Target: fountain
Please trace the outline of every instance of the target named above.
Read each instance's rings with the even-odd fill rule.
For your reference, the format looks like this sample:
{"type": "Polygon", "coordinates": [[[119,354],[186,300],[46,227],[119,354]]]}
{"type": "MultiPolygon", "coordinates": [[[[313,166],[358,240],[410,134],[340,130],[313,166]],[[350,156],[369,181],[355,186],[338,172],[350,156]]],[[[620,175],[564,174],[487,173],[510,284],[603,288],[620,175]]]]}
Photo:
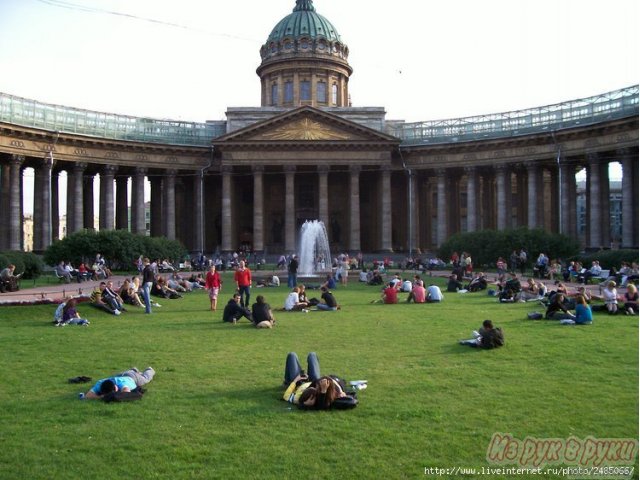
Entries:
{"type": "Polygon", "coordinates": [[[305,221],[301,228],[300,233],[299,250],[300,254],[298,274],[303,277],[311,277],[324,275],[331,272],[331,262],[332,262],[328,238],[325,226],[322,221],[314,220],[309,221],[305,221]]]}

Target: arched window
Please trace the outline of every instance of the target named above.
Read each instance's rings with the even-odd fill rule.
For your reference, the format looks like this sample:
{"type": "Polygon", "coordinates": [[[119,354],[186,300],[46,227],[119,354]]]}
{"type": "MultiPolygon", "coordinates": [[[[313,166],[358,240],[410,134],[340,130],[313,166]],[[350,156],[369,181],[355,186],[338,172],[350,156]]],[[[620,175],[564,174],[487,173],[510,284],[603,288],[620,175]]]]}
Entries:
{"type": "Polygon", "coordinates": [[[338,103],[338,88],[337,84],[334,83],[332,86],[332,103],[333,105],[337,105],[338,103]]]}
{"type": "Polygon", "coordinates": [[[284,85],[285,89],[284,90],[284,102],[287,103],[292,103],[293,101],[293,82],[289,81],[286,81],[284,85]]]}
{"type": "Polygon", "coordinates": [[[277,83],[275,83],[271,85],[271,105],[274,106],[278,105],[278,87],[277,83]]]}

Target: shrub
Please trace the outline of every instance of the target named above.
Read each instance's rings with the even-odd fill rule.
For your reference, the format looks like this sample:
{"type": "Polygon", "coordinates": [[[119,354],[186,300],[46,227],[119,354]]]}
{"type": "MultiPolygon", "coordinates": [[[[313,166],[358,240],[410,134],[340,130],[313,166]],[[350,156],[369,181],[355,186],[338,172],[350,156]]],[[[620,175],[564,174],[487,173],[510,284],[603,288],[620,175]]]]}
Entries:
{"type": "Polygon", "coordinates": [[[56,241],[46,249],[44,256],[44,261],[51,266],[63,261],[69,261],[76,266],[81,262],[92,263],[97,253],[101,253],[109,263],[112,269],[130,269],[135,259],[142,255],[154,259],[159,258],[180,259],[187,253],[186,249],[179,241],[156,237],[148,237],[144,235],[137,235],[124,230],[112,230],[96,232],[87,230],[74,233],[63,239],[56,241]]]}
{"type": "Polygon", "coordinates": [[[580,261],[588,269],[593,260],[598,260],[603,269],[611,269],[611,267],[620,268],[622,262],[638,262],[639,251],[631,249],[622,249],[618,250],[604,250],[596,252],[591,252],[586,254],[579,255],[571,259],[580,261]]]}
{"type": "Polygon", "coordinates": [[[574,256],[579,252],[579,243],[565,235],[548,233],[541,229],[529,229],[523,227],[521,228],[497,231],[493,230],[488,230],[455,234],[442,244],[438,253],[443,260],[447,261],[455,250],[459,253],[464,251],[469,253],[476,265],[493,267],[498,257],[502,257],[508,261],[511,252],[515,249],[525,248],[529,255],[529,263],[535,260],[540,252],[544,252],[549,258],[566,258],[574,256]]]}
{"type": "Polygon", "coordinates": [[[16,267],[15,273],[23,273],[23,278],[28,279],[33,279],[37,278],[42,274],[43,268],[43,263],[40,257],[32,252],[12,251],[7,251],[0,254],[0,270],[13,263],[16,267]]]}

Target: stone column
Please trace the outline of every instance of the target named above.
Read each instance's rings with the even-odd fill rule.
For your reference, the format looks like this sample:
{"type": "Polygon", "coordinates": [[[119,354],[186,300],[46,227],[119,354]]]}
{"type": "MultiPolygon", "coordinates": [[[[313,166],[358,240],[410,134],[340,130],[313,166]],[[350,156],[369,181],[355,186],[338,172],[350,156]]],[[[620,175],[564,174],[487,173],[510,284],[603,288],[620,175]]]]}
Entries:
{"type": "Polygon", "coordinates": [[[477,230],[477,192],[478,180],[476,167],[465,167],[464,171],[465,171],[467,178],[467,197],[466,201],[467,219],[467,232],[473,232],[477,230]]]}
{"type": "Polygon", "coordinates": [[[575,164],[563,161],[560,165],[560,181],[561,185],[560,190],[560,205],[561,209],[560,228],[560,233],[567,235],[574,238],[576,233],[571,231],[571,203],[576,201],[575,196],[571,197],[571,182],[575,183],[575,164]]]}
{"type": "Polygon", "coordinates": [[[167,239],[174,240],[176,239],[176,223],[175,184],[175,177],[178,171],[174,170],[167,170],[163,179],[163,196],[164,234],[167,239]]]}
{"type": "Polygon", "coordinates": [[[146,226],[144,194],[144,186],[145,176],[147,172],[146,168],[137,167],[134,175],[132,178],[132,191],[131,212],[132,218],[131,225],[133,233],[142,235],[146,235],[146,226]]]}
{"type": "Polygon", "coordinates": [[[71,181],[73,185],[73,224],[70,226],[69,222],[67,222],[67,228],[68,234],[82,230],[84,226],[84,217],[83,208],[84,204],[83,195],[83,177],[84,171],[87,166],[87,163],[76,163],[73,167],[72,177],[71,181]]]}
{"type": "MultiPolygon", "coordinates": [[[[391,188],[391,172],[390,165],[383,165],[381,168],[381,198],[380,219],[381,230],[380,235],[380,251],[385,252],[392,252],[392,211],[391,188]]],[[[415,211],[416,207],[414,206],[413,210],[415,211]]]]}
{"type": "Polygon", "coordinates": [[[360,211],[359,178],[361,167],[356,165],[350,167],[350,233],[349,248],[351,253],[356,253],[360,251],[361,246],[360,211]]]}
{"type": "Polygon", "coordinates": [[[95,174],[88,174],[83,177],[83,224],[85,229],[94,231],[96,228],[95,223],[94,200],[94,186],[95,174]]]}
{"type": "MultiPolygon", "coordinates": [[[[66,169],[67,177],[66,206],[66,235],[67,237],[76,231],[75,229],[76,225],[75,220],[75,204],[79,201],[75,197],[75,185],[73,173],[74,165],[67,165],[66,169]]],[[[102,203],[102,198],[99,199],[102,203]]]]}
{"type": "MultiPolygon", "coordinates": [[[[559,215],[559,208],[556,208],[560,205],[559,184],[559,168],[556,166],[549,168],[550,184],[550,198],[543,203],[550,203],[551,206],[548,212],[549,214],[548,225],[551,232],[558,233],[559,231],[560,220],[559,215]]],[[[547,228],[547,224],[545,224],[545,229],[547,228]]]]}
{"type": "Polygon", "coordinates": [[[9,250],[22,250],[21,240],[22,238],[22,228],[23,220],[21,217],[21,192],[22,174],[21,167],[25,159],[24,156],[12,154],[10,158],[11,169],[10,178],[9,217],[9,239],[8,246],[9,250]]]}
{"type": "Polygon", "coordinates": [[[105,165],[101,171],[100,186],[100,201],[99,224],[100,230],[114,230],[114,175],[117,167],[110,165],[105,165]]]}
{"type": "Polygon", "coordinates": [[[263,178],[264,166],[260,165],[254,165],[252,169],[254,181],[253,200],[253,250],[260,253],[264,251],[264,205],[263,178]]]}
{"type": "Polygon", "coordinates": [[[296,240],[295,229],[296,225],[295,208],[295,165],[288,165],[284,167],[285,175],[285,251],[288,253],[294,253],[296,246],[295,242],[296,240]]]}
{"type": "Polygon", "coordinates": [[[42,217],[43,211],[42,192],[44,179],[43,165],[38,165],[33,168],[34,173],[33,196],[33,233],[32,237],[33,241],[33,251],[36,253],[41,253],[44,249],[42,235],[42,229],[43,221],[42,217]]]}
{"type": "Polygon", "coordinates": [[[585,228],[589,231],[589,242],[587,246],[592,249],[599,249],[602,245],[602,222],[601,199],[601,184],[599,158],[597,154],[588,154],[587,159],[588,163],[587,174],[589,181],[590,189],[589,204],[587,207],[589,210],[589,221],[585,228]]]}
{"type": "Polygon", "coordinates": [[[495,167],[496,171],[496,204],[497,220],[496,225],[498,230],[503,230],[508,228],[507,193],[507,183],[506,179],[510,172],[508,165],[500,164],[495,167]]]}
{"type": "Polygon", "coordinates": [[[436,171],[437,179],[437,245],[438,247],[446,241],[447,237],[447,214],[446,191],[446,169],[439,169],[436,171]]]}
{"type": "Polygon", "coordinates": [[[538,226],[537,203],[538,192],[537,185],[538,184],[537,167],[534,162],[527,162],[525,165],[527,172],[527,225],[529,229],[533,229],[538,226]]]}
{"type": "Polygon", "coordinates": [[[35,169],[34,196],[33,202],[34,208],[34,217],[33,221],[34,225],[34,251],[39,252],[43,252],[52,242],[51,207],[51,181],[53,161],[50,157],[46,157],[40,167],[35,169]]]}
{"type": "Polygon", "coordinates": [[[323,222],[327,229],[329,226],[329,204],[328,181],[328,177],[329,167],[326,165],[318,165],[319,197],[319,220],[323,222]]]}
{"type": "Polygon", "coordinates": [[[116,177],[115,181],[116,185],[116,198],[115,225],[117,230],[129,230],[129,212],[128,189],[128,181],[129,177],[121,175],[116,177]]]}
{"type": "MultiPolygon", "coordinates": [[[[1,165],[0,176],[0,205],[8,206],[10,202],[10,196],[11,184],[10,180],[11,176],[11,167],[10,163],[4,163],[1,165]]],[[[0,208],[0,251],[9,250],[9,208],[0,208]]]]}
{"type": "Polygon", "coordinates": [[[194,192],[194,210],[193,214],[194,232],[195,238],[192,244],[195,252],[204,252],[205,246],[204,235],[205,237],[204,228],[204,176],[202,170],[198,170],[193,178],[194,192]]]}
{"type": "Polygon", "coordinates": [[[408,234],[412,234],[411,245],[413,248],[413,253],[419,254],[421,253],[420,240],[420,213],[423,209],[423,206],[420,201],[421,196],[419,190],[417,176],[418,178],[416,171],[412,171],[410,175],[408,175],[408,182],[409,184],[408,191],[411,191],[414,199],[412,211],[408,211],[408,215],[412,222],[412,231],[408,234]]]}
{"type": "Polygon", "coordinates": [[[52,241],[60,239],[59,226],[59,171],[53,170],[51,178],[51,233],[52,241]]]}
{"type": "Polygon", "coordinates": [[[150,222],[150,234],[154,237],[159,237],[163,235],[163,205],[162,182],[162,178],[158,175],[149,177],[151,188],[150,222]]]}
{"type": "Polygon", "coordinates": [[[622,149],[617,152],[622,166],[622,183],[621,187],[622,197],[622,231],[621,248],[633,248],[636,243],[634,240],[634,225],[639,220],[635,216],[633,210],[635,199],[633,195],[633,159],[630,149],[622,149]]]}
{"type": "Polygon", "coordinates": [[[233,167],[229,165],[223,165],[222,170],[222,252],[229,252],[233,250],[232,240],[233,226],[234,225],[232,211],[232,177],[233,167]]]}
{"type": "Polygon", "coordinates": [[[600,165],[600,175],[601,197],[601,215],[602,223],[601,232],[602,238],[601,243],[604,248],[611,248],[611,219],[610,198],[609,161],[603,161],[600,165]]]}

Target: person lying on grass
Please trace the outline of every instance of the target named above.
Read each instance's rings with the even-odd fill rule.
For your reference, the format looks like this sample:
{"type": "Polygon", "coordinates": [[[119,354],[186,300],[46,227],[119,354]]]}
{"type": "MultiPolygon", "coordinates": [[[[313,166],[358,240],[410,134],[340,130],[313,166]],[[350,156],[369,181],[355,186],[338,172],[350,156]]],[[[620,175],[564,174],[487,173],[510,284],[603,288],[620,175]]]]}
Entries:
{"type": "Polygon", "coordinates": [[[298,406],[303,409],[354,408],[358,403],[354,396],[345,393],[345,381],[335,376],[320,376],[319,361],[315,352],[309,353],[307,358],[308,376],[302,369],[296,352],[290,352],[287,356],[285,366],[285,376],[283,384],[287,387],[283,395],[282,399],[298,406]]]}
{"type": "Polygon", "coordinates": [[[80,398],[89,399],[98,399],[113,392],[130,392],[137,388],[147,384],[154,378],[155,370],[151,367],[147,367],[142,373],[135,367],[125,371],[104,379],[99,380],[95,385],[80,398]]]}
{"type": "Polygon", "coordinates": [[[504,336],[501,328],[493,326],[492,320],[484,320],[481,328],[477,331],[473,331],[474,338],[458,341],[462,345],[466,345],[477,348],[491,349],[500,347],[504,345],[504,336]]]}

